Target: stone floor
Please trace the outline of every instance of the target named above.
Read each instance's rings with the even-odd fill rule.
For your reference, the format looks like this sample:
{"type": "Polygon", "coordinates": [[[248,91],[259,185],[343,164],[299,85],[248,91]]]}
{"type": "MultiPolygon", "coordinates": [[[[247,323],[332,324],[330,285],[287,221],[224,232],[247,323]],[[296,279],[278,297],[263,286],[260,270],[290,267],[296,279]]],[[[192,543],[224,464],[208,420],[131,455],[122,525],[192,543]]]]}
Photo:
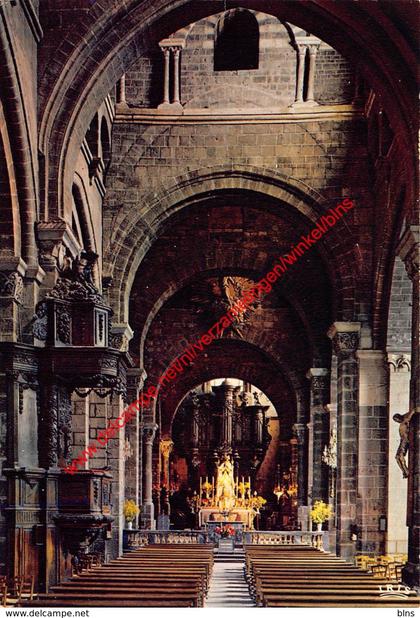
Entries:
{"type": "Polygon", "coordinates": [[[255,606],[249,594],[248,587],[244,577],[244,562],[217,562],[214,564],[213,573],[211,578],[208,596],[204,607],[255,607],[255,606]]]}

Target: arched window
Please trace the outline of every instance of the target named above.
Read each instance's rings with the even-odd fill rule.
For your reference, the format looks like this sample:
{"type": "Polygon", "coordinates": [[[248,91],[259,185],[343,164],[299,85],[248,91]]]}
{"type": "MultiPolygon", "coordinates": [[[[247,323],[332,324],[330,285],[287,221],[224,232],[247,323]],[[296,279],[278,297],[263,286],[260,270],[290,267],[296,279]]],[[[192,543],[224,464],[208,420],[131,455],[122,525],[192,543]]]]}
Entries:
{"type": "Polygon", "coordinates": [[[226,71],[258,69],[259,59],[259,30],[258,23],[254,15],[246,9],[233,9],[223,14],[220,18],[217,25],[216,30],[214,50],[214,71],[226,71]]]}

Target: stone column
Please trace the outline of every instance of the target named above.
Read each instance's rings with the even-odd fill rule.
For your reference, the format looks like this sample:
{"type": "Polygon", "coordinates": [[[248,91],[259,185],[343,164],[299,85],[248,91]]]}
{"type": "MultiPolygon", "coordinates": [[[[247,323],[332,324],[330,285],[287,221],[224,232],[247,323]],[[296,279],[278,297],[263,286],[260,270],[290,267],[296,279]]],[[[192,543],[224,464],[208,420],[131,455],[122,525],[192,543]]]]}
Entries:
{"type": "Polygon", "coordinates": [[[336,493],[337,551],[339,556],[351,560],[355,554],[355,544],[352,538],[356,521],[357,477],[358,399],[357,387],[358,371],[357,360],[355,354],[359,343],[360,323],[348,322],[336,322],[329,328],[328,335],[332,340],[337,358],[337,467],[336,493]]]}
{"type": "Polygon", "coordinates": [[[307,47],[302,45],[298,45],[297,68],[297,79],[296,92],[295,103],[303,103],[303,91],[304,83],[305,61],[307,47]]]}
{"type": "Polygon", "coordinates": [[[403,580],[409,585],[420,589],[420,447],[420,352],[419,348],[420,310],[420,225],[411,225],[405,230],[397,248],[397,252],[405,264],[408,275],[413,284],[412,297],[412,344],[411,356],[412,366],[410,388],[410,407],[408,463],[409,474],[408,479],[407,524],[409,528],[408,535],[408,561],[406,566],[403,570],[403,580]]]}
{"type": "Polygon", "coordinates": [[[185,43],[183,39],[169,38],[161,41],[159,45],[164,55],[164,73],[163,96],[163,101],[157,108],[163,112],[170,113],[181,113],[183,109],[181,103],[180,98],[180,55],[185,43]],[[172,103],[170,97],[171,69],[171,53],[173,56],[173,75],[172,73],[173,92],[172,103]]]}
{"type": "Polygon", "coordinates": [[[174,78],[173,82],[174,86],[173,97],[173,103],[180,105],[180,59],[181,47],[174,47],[172,48],[174,59],[174,78]]]}
{"type": "Polygon", "coordinates": [[[307,94],[306,98],[306,102],[310,103],[314,103],[314,91],[315,69],[315,63],[317,52],[319,45],[308,45],[309,53],[309,60],[308,81],[307,94]]]}
{"type": "MultiPolygon", "coordinates": [[[[126,499],[133,499],[137,505],[141,503],[140,487],[141,483],[140,472],[140,455],[139,451],[140,435],[140,413],[137,413],[125,426],[124,454],[125,464],[125,495],[126,499]]],[[[144,370],[137,368],[129,368],[127,371],[127,397],[129,404],[137,400],[139,396],[139,392],[143,385],[144,377],[144,370]]],[[[137,517],[135,524],[137,528],[137,517]]]]}
{"type": "Polygon", "coordinates": [[[315,65],[317,52],[321,42],[318,38],[311,36],[299,36],[295,38],[297,50],[297,76],[295,102],[290,106],[293,108],[308,104],[311,105],[317,105],[314,99],[314,86],[316,67],[315,65]],[[305,67],[307,50],[309,54],[309,63],[307,75],[307,87],[305,96],[305,67]]]}
{"type": "Polygon", "coordinates": [[[142,527],[146,529],[155,529],[154,509],[152,493],[153,477],[152,463],[153,459],[153,445],[156,431],[158,427],[155,423],[145,423],[143,427],[144,447],[143,452],[144,460],[143,464],[144,468],[144,488],[143,495],[142,518],[142,527]]]}
{"type": "Polygon", "coordinates": [[[126,78],[124,73],[117,83],[117,103],[120,104],[126,104],[126,78]]]}
{"type": "Polygon", "coordinates": [[[388,440],[387,397],[387,384],[385,358],[384,353],[379,350],[358,350],[356,355],[359,360],[359,414],[358,437],[358,484],[357,517],[358,539],[357,550],[363,554],[370,553],[381,555],[385,552],[385,530],[381,530],[380,522],[386,517],[387,509],[387,486],[388,440]]]}
{"type": "Polygon", "coordinates": [[[302,506],[307,504],[307,449],[307,426],[303,423],[297,423],[293,425],[292,429],[297,441],[298,469],[298,476],[297,480],[298,488],[298,506],[302,506]]]}
{"type": "Polygon", "coordinates": [[[161,47],[164,55],[164,85],[163,104],[169,104],[170,102],[169,94],[170,72],[170,58],[171,52],[170,48],[166,47],[161,47]]]}
{"type": "Polygon", "coordinates": [[[388,379],[388,419],[389,429],[388,452],[388,502],[387,525],[386,553],[407,553],[407,540],[408,532],[406,522],[407,496],[407,480],[402,478],[401,471],[395,460],[395,456],[400,443],[399,424],[392,419],[395,414],[405,414],[409,407],[409,399],[411,364],[411,355],[404,352],[395,352],[387,354],[387,361],[389,370],[388,379]]]}
{"type": "Polygon", "coordinates": [[[325,368],[310,368],[307,374],[307,378],[311,380],[310,397],[310,419],[311,417],[309,432],[309,458],[308,490],[313,502],[316,500],[322,500],[328,503],[328,469],[322,460],[323,450],[329,439],[329,416],[324,407],[329,399],[329,370],[325,368]]]}

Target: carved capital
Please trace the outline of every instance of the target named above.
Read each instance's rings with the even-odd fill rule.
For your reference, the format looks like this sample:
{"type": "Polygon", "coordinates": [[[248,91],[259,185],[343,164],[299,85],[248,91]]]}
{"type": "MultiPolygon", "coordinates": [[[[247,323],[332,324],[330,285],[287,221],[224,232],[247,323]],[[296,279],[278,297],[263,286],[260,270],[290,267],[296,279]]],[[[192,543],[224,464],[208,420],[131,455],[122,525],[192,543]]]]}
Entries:
{"type": "Polygon", "coordinates": [[[153,423],[143,425],[143,435],[145,442],[146,446],[152,446],[153,444],[156,433],[157,428],[158,430],[158,425],[153,423]]]}
{"type": "Polygon", "coordinates": [[[330,374],[329,370],[325,368],[311,368],[307,371],[306,376],[311,382],[311,386],[312,390],[328,390],[330,382],[329,374],[330,374]]]}
{"type": "Polygon", "coordinates": [[[113,324],[111,329],[110,336],[110,347],[117,349],[123,352],[127,352],[129,348],[129,342],[133,336],[133,332],[129,324],[125,323],[123,324],[113,324]]]}
{"type": "Polygon", "coordinates": [[[360,323],[352,322],[335,322],[330,328],[327,333],[328,337],[332,340],[334,350],[336,354],[354,354],[358,348],[360,337],[360,333],[361,327],[360,323]]]}
{"type": "Polygon", "coordinates": [[[75,257],[81,251],[81,247],[69,225],[64,220],[58,219],[56,220],[46,221],[38,223],[36,227],[36,232],[39,250],[39,260],[41,265],[45,271],[51,271],[55,269],[62,270],[66,265],[66,261],[75,257]]]}
{"type": "Polygon", "coordinates": [[[165,53],[166,50],[176,51],[174,50],[181,51],[185,46],[185,40],[181,38],[177,38],[173,37],[175,38],[170,38],[164,39],[159,42],[159,46],[164,53],[165,53]]]}
{"type": "Polygon", "coordinates": [[[143,386],[146,379],[147,375],[144,369],[136,368],[127,368],[127,388],[130,392],[130,395],[133,395],[133,398],[137,397],[138,392],[143,386]]]}
{"type": "Polygon", "coordinates": [[[162,456],[165,460],[169,459],[171,453],[173,449],[174,444],[172,440],[170,439],[164,439],[166,440],[161,440],[160,445],[160,451],[162,455],[162,456]]]}
{"type": "Polygon", "coordinates": [[[411,355],[406,353],[387,353],[387,363],[389,367],[390,372],[395,373],[401,373],[405,372],[409,373],[411,370],[411,355]]]}

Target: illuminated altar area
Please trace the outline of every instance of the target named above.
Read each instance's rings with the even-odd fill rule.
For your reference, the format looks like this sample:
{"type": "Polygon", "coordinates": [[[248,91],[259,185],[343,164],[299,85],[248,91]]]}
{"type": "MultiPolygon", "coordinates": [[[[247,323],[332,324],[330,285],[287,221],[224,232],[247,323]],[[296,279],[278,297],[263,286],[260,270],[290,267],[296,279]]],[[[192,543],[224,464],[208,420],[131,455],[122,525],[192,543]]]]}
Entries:
{"type": "Polygon", "coordinates": [[[244,477],[235,477],[233,466],[229,456],[225,455],[224,459],[217,469],[217,476],[209,482],[208,477],[200,478],[200,489],[197,498],[197,506],[199,510],[199,527],[211,525],[215,523],[240,525],[241,529],[252,530],[255,516],[266,501],[255,492],[251,492],[251,479],[245,482],[244,477]]]}

